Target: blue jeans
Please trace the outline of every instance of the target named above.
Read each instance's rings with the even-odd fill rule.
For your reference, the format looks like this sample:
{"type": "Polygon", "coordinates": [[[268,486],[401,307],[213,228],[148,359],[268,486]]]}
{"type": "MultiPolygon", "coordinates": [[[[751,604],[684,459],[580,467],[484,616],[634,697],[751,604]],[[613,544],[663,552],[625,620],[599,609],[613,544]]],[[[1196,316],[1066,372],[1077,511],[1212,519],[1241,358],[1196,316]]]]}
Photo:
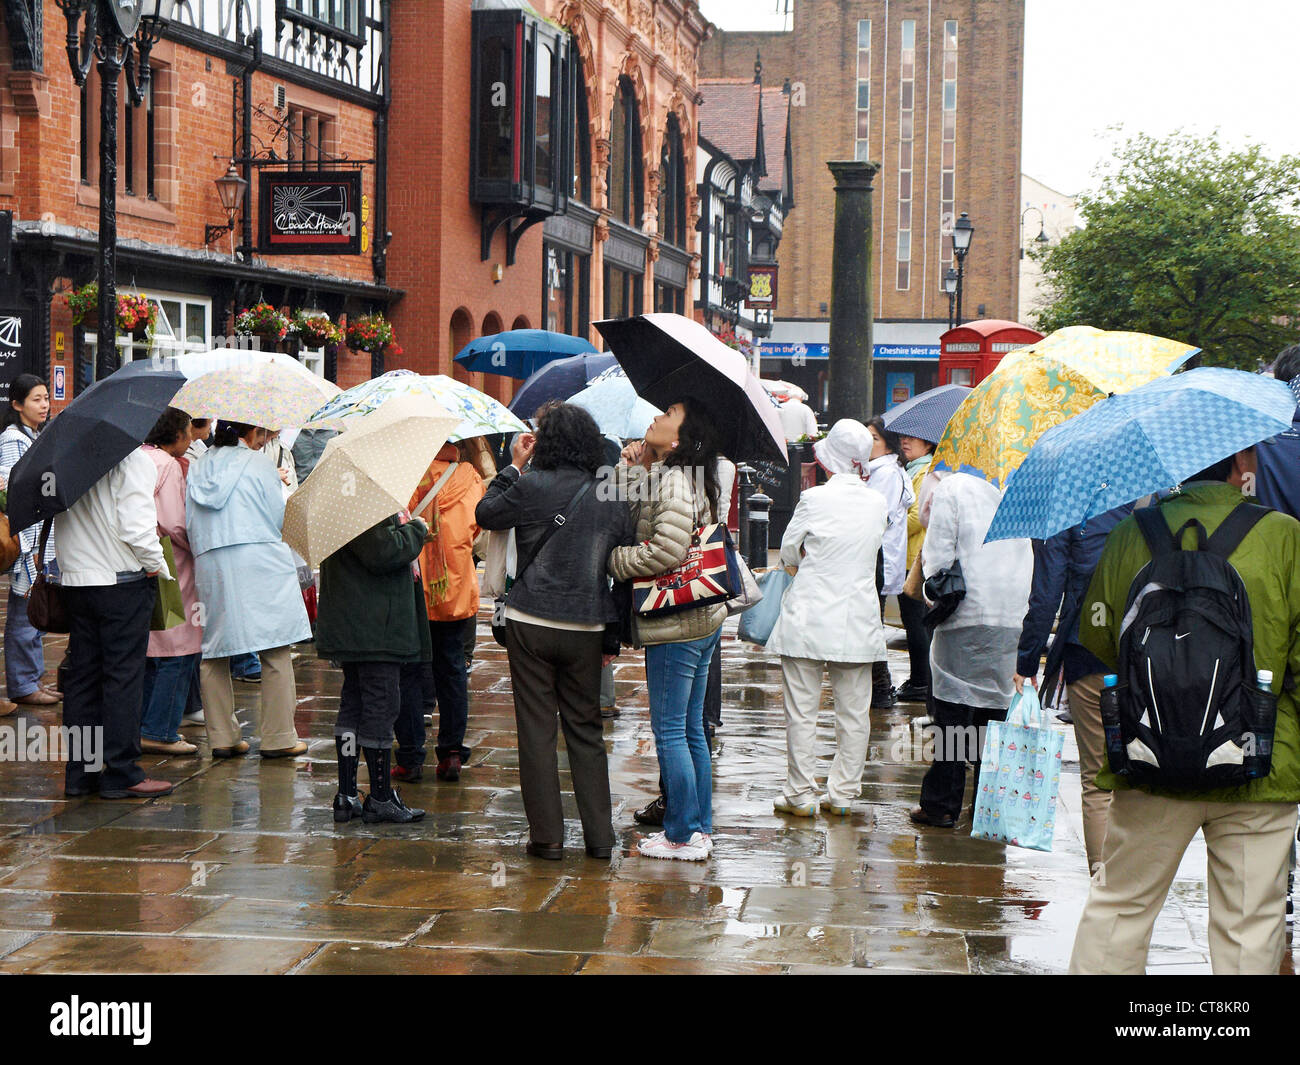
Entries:
{"type": "Polygon", "coordinates": [[[261,663],[257,654],[252,652],[230,657],[230,665],[232,676],[237,679],[253,674],[261,675],[261,663]]]}
{"type": "Polygon", "coordinates": [[[15,699],[30,695],[39,689],[44,670],[42,635],[31,623],[27,615],[27,599],[10,591],[8,598],[4,637],[5,667],[8,698],[15,699]]]}
{"type": "Polygon", "coordinates": [[[201,655],[196,653],[191,655],[147,658],[144,679],[141,738],[170,744],[179,738],[178,729],[188,702],[192,679],[197,673],[201,655]]]}
{"type": "Polygon", "coordinates": [[[651,721],[666,798],[664,829],[669,842],[686,843],[695,831],[712,834],[710,754],[704,731],[703,712],[710,662],[720,641],[722,629],[700,640],[646,646],[645,655],[651,721]]]}

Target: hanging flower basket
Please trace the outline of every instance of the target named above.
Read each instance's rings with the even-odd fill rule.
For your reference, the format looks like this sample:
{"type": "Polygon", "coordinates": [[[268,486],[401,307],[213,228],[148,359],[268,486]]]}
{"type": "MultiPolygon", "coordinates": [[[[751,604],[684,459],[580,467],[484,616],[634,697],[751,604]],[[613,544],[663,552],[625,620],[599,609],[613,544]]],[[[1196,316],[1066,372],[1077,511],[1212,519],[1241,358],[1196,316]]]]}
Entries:
{"type": "Polygon", "coordinates": [[[390,345],[396,345],[396,336],[392,326],[380,312],[359,317],[348,324],[346,331],[346,344],[351,351],[363,351],[372,354],[382,352],[390,345]]]}
{"type": "Polygon", "coordinates": [[[72,315],[72,323],[74,327],[80,325],[89,331],[97,328],[99,323],[98,304],[98,282],[92,281],[78,288],[74,288],[66,294],[65,299],[72,315]]]}
{"type": "Polygon", "coordinates": [[[269,346],[277,343],[284,338],[289,329],[289,319],[275,308],[266,303],[259,303],[240,312],[235,319],[235,335],[246,336],[256,336],[269,346]]]}
{"type": "Polygon", "coordinates": [[[146,340],[151,334],[156,320],[157,308],[148,298],[142,295],[118,295],[117,328],[119,333],[128,334],[138,340],[146,340]]]}
{"type": "Polygon", "coordinates": [[[336,345],[343,341],[343,331],[328,318],[322,315],[309,314],[300,310],[294,315],[290,325],[290,331],[300,337],[302,346],[309,349],[322,348],[332,344],[336,345]]]}

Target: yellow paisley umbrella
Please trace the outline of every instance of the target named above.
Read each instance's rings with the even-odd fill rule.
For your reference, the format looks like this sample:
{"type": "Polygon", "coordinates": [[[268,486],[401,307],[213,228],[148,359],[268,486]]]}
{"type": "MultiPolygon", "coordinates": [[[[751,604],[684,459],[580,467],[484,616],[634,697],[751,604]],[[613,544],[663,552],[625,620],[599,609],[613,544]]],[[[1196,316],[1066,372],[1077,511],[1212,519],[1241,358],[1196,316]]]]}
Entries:
{"type": "Polygon", "coordinates": [[[1003,488],[1010,474],[1023,462],[1030,448],[1045,431],[1090,407],[1110,394],[1124,392],[1177,369],[1200,348],[1148,334],[1100,330],[1084,325],[1057,330],[1031,346],[1008,354],[991,374],[976,386],[955,412],[935,450],[933,469],[976,474],[1003,488]]]}

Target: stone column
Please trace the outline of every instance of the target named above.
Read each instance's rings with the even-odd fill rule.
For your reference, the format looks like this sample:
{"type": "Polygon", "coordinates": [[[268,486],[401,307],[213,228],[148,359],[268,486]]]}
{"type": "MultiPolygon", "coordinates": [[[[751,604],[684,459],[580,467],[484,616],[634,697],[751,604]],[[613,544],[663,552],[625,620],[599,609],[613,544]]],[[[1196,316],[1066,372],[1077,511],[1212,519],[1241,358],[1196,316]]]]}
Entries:
{"type": "Polygon", "coordinates": [[[866,422],[873,413],[873,373],[871,273],[873,242],[872,215],[872,180],[880,166],[874,162],[832,161],[826,163],[834,176],[836,194],[832,262],[832,288],[830,309],[828,422],[847,417],[866,422]]]}

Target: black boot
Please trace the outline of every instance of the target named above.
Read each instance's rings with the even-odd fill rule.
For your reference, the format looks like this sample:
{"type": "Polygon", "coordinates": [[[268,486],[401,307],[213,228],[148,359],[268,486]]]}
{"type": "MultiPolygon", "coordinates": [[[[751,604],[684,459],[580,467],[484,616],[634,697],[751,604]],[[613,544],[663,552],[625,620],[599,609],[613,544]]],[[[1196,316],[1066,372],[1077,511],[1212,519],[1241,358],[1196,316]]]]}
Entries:
{"type": "Polygon", "coordinates": [[[338,766],[339,790],[333,801],[333,813],[335,822],[341,823],[349,821],[353,818],[362,816],[363,810],[362,803],[357,794],[357,776],[359,757],[357,752],[355,735],[335,736],[338,766]],[[345,755],[345,750],[352,752],[345,755]]]}
{"type": "Polygon", "coordinates": [[[422,819],[425,815],[425,810],[407,808],[391,785],[390,771],[391,747],[378,748],[365,748],[364,752],[370,775],[371,787],[363,806],[363,819],[365,823],[408,823],[422,819]]]}

